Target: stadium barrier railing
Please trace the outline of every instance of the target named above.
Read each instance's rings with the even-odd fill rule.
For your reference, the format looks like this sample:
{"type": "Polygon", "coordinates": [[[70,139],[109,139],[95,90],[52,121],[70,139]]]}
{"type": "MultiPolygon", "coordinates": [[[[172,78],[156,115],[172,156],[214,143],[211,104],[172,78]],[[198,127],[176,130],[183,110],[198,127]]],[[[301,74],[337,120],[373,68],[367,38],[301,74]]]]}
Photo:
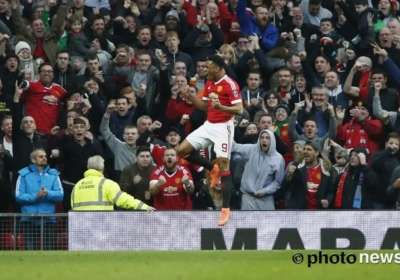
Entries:
{"type": "Polygon", "coordinates": [[[158,211],[151,213],[141,211],[85,212],[76,212],[49,214],[30,214],[0,213],[0,250],[59,250],[82,251],[156,251],[229,250],[325,250],[338,249],[361,250],[399,250],[400,244],[400,211],[233,211],[228,224],[223,227],[216,226],[220,211],[158,211]]]}
{"type": "Polygon", "coordinates": [[[0,213],[0,250],[68,250],[68,213],[44,214],[28,214],[6,213],[0,213]]]}

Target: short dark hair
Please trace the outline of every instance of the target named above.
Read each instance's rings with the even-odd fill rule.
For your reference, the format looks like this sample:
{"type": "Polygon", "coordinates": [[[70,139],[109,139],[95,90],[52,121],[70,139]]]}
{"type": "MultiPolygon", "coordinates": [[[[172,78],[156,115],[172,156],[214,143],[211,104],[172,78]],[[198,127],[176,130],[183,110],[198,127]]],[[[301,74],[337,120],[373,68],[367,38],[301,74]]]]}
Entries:
{"type": "Polygon", "coordinates": [[[261,120],[263,117],[269,117],[273,120],[271,121],[274,121],[274,116],[273,115],[268,113],[263,113],[265,114],[261,114],[259,117],[259,122],[258,120],[259,124],[261,120]]]}
{"type": "Polygon", "coordinates": [[[311,121],[315,123],[317,128],[318,126],[318,124],[315,119],[310,117],[311,118],[306,118],[303,124],[303,128],[305,124],[305,123],[309,121],[311,121]]]}
{"type": "Polygon", "coordinates": [[[138,51],[136,55],[137,59],[139,56],[146,55],[150,56],[150,60],[152,58],[151,54],[148,50],[144,49],[142,49],[138,51]]]}
{"type": "Polygon", "coordinates": [[[305,76],[304,72],[300,71],[302,72],[295,73],[294,76],[294,81],[298,78],[304,78],[305,80],[305,76]]]}
{"type": "Polygon", "coordinates": [[[196,66],[198,62],[207,62],[207,59],[205,58],[201,58],[197,60],[196,64],[196,66]]]}
{"type": "Polygon", "coordinates": [[[322,1],[320,0],[310,0],[309,2],[309,6],[312,5],[317,6],[315,5],[320,5],[322,1]]]}
{"type": "Polygon", "coordinates": [[[387,140],[385,141],[389,141],[390,138],[394,138],[400,141],[400,134],[396,132],[392,132],[387,135],[387,140]]]}
{"type": "Polygon", "coordinates": [[[152,32],[152,28],[150,26],[146,25],[142,25],[139,29],[138,34],[141,33],[139,32],[145,29],[147,29],[151,32],[152,32]]]}
{"type": "Polygon", "coordinates": [[[100,19],[104,21],[102,22],[105,22],[104,17],[100,14],[95,14],[92,18],[90,22],[90,26],[94,26],[93,25],[96,20],[100,20],[100,19]]]}
{"type": "Polygon", "coordinates": [[[247,78],[249,78],[250,74],[255,74],[259,75],[260,81],[262,79],[262,75],[261,72],[255,69],[254,70],[250,70],[248,73],[247,78]]]}
{"type": "Polygon", "coordinates": [[[44,66],[48,66],[52,67],[53,70],[53,66],[48,62],[44,62],[40,64],[38,69],[39,73],[44,66]]]}
{"type": "Polygon", "coordinates": [[[291,75],[292,73],[292,72],[289,68],[285,67],[283,67],[279,69],[278,72],[278,73],[284,71],[286,71],[290,73],[291,75]]]}
{"type": "Polygon", "coordinates": [[[370,74],[372,78],[372,75],[377,74],[382,74],[385,78],[387,77],[387,73],[384,69],[380,68],[374,68],[371,70],[371,74],[370,74]]]}
{"type": "Polygon", "coordinates": [[[96,60],[100,61],[99,57],[95,54],[88,54],[85,58],[85,60],[86,62],[90,60],[96,60]]]}
{"type": "Polygon", "coordinates": [[[129,99],[125,96],[118,96],[116,99],[116,101],[120,99],[125,99],[127,102],[127,104],[130,104],[129,99]]]}
{"type": "Polygon", "coordinates": [[[331,27],[335,28],[334,21],[333,23],[332,19],[328,18],[325,18],[321,19],[320,23],[327,22],[328,22],[333,26],[331,27]]]}
{"type": "Polygon", "coordinates": [[[332,70],[329,70],[325,73],[335,73],[337,75],[338,79],[340,78],[339,75],[339,73],[334,69],[330,69],[332,70]]]}
{"type": "Polygon", "coordinates": [[[273,89],[269,89],[271,90],[267,91],[263,98],[265,103],[267,103],[267,100],[270,95],[271,95],[275,96],[278,101],[278,104],[281,104],[282,103],[282,99],[280,95],[277,90],[273,89]]]}
{"type": "Polygon", "coordinates": [[[294,57],[298,57],[298,55],[290,52],[285,56],[285,65],[287,62],[291,62],[293,58],[294,57]]]}
{"type": "Polygon", "coordinates": [[[1,123],[2,126],[3,124],[3,122],[8,119],[11,119],[12,121],[12,116],[10,115],[6,115],[2,118],[1,123]]]}
{"type": "Polygon", "coordinates": [[[81,124],[86,126],[86,122],[80,117],[82,116],[78,117],[77,117],[73,119],[73,123],[74,125],[77,124],[81,124]]]}
{"type": "Polygon", "coordinates": [[[58,50],[56,54],[56,57],[57,59],[60,54],[64,54],[64,53],[68,55],[68,56],[70,60],[70,54],[68,50],[64,49],[62,50],[58,50]]]}
{"type": "Polygon", "coordinates": [[[76,108],[71,108],[73,109],[69,109],[68,112],[73,112],[77,114],[77,117],[79,117],[83,116],[82,111],[76,108]]]}
{"type": "Polygon", "coordinates": [[[224,69],[225,65],[224,59],[221,56],[217,55],[212,55],[207,58],[207,59],[213,63],[217,66],[222,69],[224,69]]]}
{"type": "Polygon", "coordinates": [[[326,56],[322,55],[318,55],[315,59],[315,60],[320,57],[323,58],[329,65],[329,60],[326,56]]]}
{"type": "Polygon", "coordinates": [[[116,49],[119,49],[124,48],[126,52],[129,52],[129,46],[126,44],[120,44],[118,45],[117,45],[116,49]]]}
{"type": "Polygon", "coordinates": [[[368,6],[368,0],[354,0],[353,5],[357,5],[368,6]]]}
{"type": "Polygon", "coordinates": [[[238,40],[241,39],[247,39],[248,40],[249,39],[249,35],[241,33],[238,38],[238,40]]]}
{"type": "Polygon", "coordinates": [[[140,146],[136,151],[136,156],[137,156],[142,152],[149,152],[151,155],[151,151],[150,147],[146,146],[140,146]]]}

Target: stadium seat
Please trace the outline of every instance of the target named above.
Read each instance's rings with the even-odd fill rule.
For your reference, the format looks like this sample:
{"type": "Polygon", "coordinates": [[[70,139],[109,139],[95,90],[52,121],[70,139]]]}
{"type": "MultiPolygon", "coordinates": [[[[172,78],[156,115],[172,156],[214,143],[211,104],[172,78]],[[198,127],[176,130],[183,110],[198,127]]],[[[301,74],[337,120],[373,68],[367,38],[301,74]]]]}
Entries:
{"type": "Polygon", "coordinates": [[[24,245],[23,234],[19,234],[17,238],[17,245],[19,250],[22,251],[20,250],[25,250],[24,245]]]}
{"type": "Polygon", "coordinates": [[[60,217],[56,217],[56,221],[55,230],[56,234],[58,232],[64,232],[66,227],[66,222],[65,218],[60,217]]]}
{"type": "Polygon", "coordinates": [[[56,239],[55,250],[68,250],[68,233],[59,233],[56,235],[56,239]]]}
{"type": "Polygon", "coordinates": [[[10,233],[0,233],[0,250],[13,250],[14,242],[14,236],[10,233]]]}
{"type": "Polygon", "coordinates": [[[284,200],[279,200],[279,209],[286,209],[286,201],[284,200]]]}
{"type": "Polygon", "coordinates": [[[56,202],[56,213],[64,213],[63,208],[62,202],[58,202],[57,204],[56,202]]]}

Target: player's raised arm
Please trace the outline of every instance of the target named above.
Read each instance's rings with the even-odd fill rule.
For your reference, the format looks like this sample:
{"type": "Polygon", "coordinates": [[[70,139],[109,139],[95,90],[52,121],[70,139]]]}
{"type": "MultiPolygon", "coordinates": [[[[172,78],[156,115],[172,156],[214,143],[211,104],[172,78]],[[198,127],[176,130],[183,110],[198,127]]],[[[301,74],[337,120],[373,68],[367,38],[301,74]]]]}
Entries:
{"type": "Polygon", "coordinates": [[[208,100],[201,100],[196,96],[198,95],[192,95],[189,90],[189,86],[187,85],[183,87],[182,86],[181,92],[185,98],[192,102],[193,105],[201,110],[206,111],[207,111],[208,105],[208,100]]]}

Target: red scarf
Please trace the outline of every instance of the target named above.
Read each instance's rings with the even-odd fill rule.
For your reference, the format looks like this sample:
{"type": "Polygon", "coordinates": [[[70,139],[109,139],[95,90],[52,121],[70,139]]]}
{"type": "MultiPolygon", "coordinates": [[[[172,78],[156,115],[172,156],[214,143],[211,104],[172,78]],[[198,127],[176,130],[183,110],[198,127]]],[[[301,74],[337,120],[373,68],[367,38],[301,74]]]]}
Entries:
{"type": "MultiPolygon", "coordinates": [[[[357,120],[357,123],[354,117],[350,121],[346,131],[346,141],[345,145],[344,145],[346,149],[358,147],[360,147],[364,148],[368,150],[368,136],[362,126],[357,120]],[[358,131],[354,129],[356,125],[360,127],[358,131]]],[[[370,116],[365,119],[366,121],[371,119],[371,117],[370,116]]]]}
{"type": "Polygon", "coordinates": [[[344,186],[346,179],[348,175],[348,168],[343,174],[339,182],[337,191],[334,203],[334,208],[340,209],[342,206],[342,199],[344,186]]]}
{"type": "Polygon", "coordinates": [[[76,32],[71,29],[70,32],[71,33],[74,35],[78,35],[82,33],[82,31],[80,31],[76,32]]]}
{"type": "Polygon", "coordinates": [[[42,61],[48,61],[48,59],[46,55],[42,45],[43,41],[43,37],[41,38],[36,38],[36,47],[33,56],[34,59],[41,58],[44,60],[42,61]]]}

